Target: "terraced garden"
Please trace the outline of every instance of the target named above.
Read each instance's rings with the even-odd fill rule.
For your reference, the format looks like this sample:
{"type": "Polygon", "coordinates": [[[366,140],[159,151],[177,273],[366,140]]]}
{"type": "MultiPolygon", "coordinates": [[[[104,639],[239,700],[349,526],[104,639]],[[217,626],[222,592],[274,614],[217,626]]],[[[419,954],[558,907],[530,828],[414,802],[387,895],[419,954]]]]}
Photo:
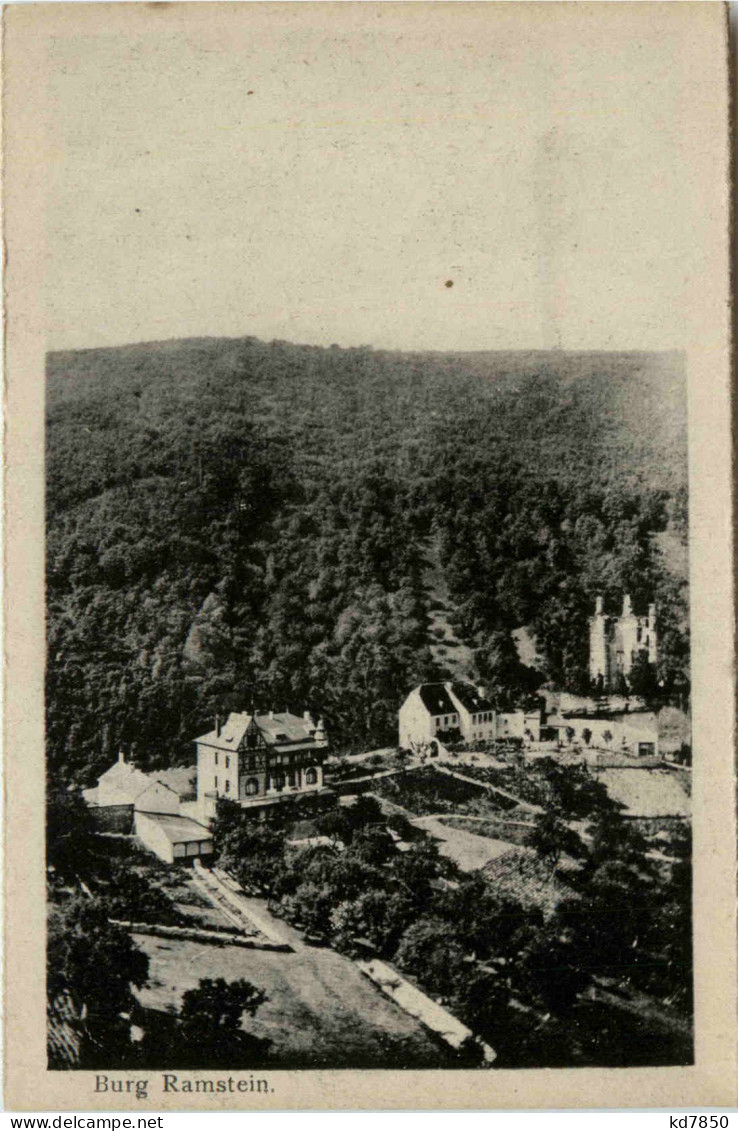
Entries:
{"type": "MultiPolygon", "coordinates": [[[[499,795],[492,795],[482,782],[478,785],[438,771],[432,767],[423,767],[390,777],[380,778],[371,784],[373,793],[419,816],[447,813],[472,813],[476,815],[494,815],[514,808],[514,804],[499,795]]],[[[467,773],[467,767],[463,767],[463,773],[467,773]]]]}

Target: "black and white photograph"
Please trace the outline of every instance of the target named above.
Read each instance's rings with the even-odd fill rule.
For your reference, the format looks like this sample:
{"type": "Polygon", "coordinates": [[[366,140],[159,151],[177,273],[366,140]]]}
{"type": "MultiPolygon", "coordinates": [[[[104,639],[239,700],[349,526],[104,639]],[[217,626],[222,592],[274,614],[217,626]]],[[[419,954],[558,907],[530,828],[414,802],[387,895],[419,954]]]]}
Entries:
{"type": "Polygon", "coordinates": [[[693,119],[684,105],[690,59],[689,4],[296,4],[122,5],[108,34],[101,5],[71,5],[45,42],[44,491],[46,1068],[53,1073],[92,1072],[96,1103],[129,1104],[136,1079],[156,1081],[165,1101],[185,1105],[193,1094],[267,1093],[270,1071],[444,1070],[491,1078],[503,1070],[687,1068],[695,1064],[692,780],[709,754],[693,725],[689,300],[699,257],[693,220],[707,199],[690,189],[693,119]]]}

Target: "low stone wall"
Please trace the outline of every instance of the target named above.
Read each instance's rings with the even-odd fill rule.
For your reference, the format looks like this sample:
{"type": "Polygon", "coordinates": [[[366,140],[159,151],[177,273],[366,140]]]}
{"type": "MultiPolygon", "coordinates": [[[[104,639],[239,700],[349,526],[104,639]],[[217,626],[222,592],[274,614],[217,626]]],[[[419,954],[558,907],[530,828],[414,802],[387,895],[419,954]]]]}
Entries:
{"type": "Polygon", "coordinates": [[[292,950],[291,946],[274,929],[269,922],[260,915],[247,900],[240,886],[228,873],[219,868],[207,869],[199,862],[195,862],[193,879],[203,892],[230,921],[239,924],[247,925],[256,930],[277,949],[292,950]]]}
{"type": "Polygon", "coordinates": [[[193,927],[185,927],[108,919],[111,924],[122,927],[133,933],[209,943],[215,945],[235,945],[243,948],[276,951],[291,951],[289,944],[245,936],[235,931],[219,931],[193,927]]]}
{"type": "MultiPolygon", "coordinates": [[[[458,1049],[475,1034],[444,1008],[405,979],[389,965],[377,959],[367,960],[356,960],[356,965],[379,989],[393,1000],[406,1012],[413,1016],[453,1048],[458,1049]]],[[[496,1058],[496,1053],[488,1044],[481,1044],[485,1064],[492,1064],[496,1058]]]]}
{"type": "Polygon", "coordinates": [[[330,788],[339,796],[348,796],[370,792],[378,780],[389,777],[397,776],[405,772],[398,769],[381,771],[363,777],[351,778],[341,781],[331,782],[330,788]]]}
{"type": "Polygon", "coordinates": [[[523,810],[533,813],[542,813],[541,807],[530,802],[525,801],[506,791],[490,783],[465,775],[459,771],[453,770],[445,766],[436,765],[432,767],[439,773],[449,776],[458,780],[478,787],[480,791],[499,796],[523,810]]]}

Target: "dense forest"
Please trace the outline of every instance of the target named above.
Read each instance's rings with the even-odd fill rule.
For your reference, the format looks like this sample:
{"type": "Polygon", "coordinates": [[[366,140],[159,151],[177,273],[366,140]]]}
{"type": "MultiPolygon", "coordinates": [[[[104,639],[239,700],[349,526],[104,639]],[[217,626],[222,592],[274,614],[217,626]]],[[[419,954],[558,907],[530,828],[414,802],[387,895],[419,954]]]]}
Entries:
{"type": "Polygon", "coordinates": [[[47,369],[47,738],[50,769],[68,782],[88,785],[123,746],[146,768],[193,761],[192,739],[227,709],[309,708],[325,717],[334,748],[352,749],[395,742],[397,707],[413,684],[447,674],[431,648],[429,570],[441,568],[448,589],[448,622],[473,655],[475,671],[500,701],[545,679],[576,690],[586,686],[587,620],[598,592],[614,611],[628,591],[637,610],[656,600],[660,635],[659,679],[665,692],[688,674],[686,397],[680,355],[529,353],[404,354],[361,348],[322,348],[248,339],[196,340],[50,354],[47,369]],[[518,664],[511,631],[526,625],[541,657],[535,674],[518,664]]]}

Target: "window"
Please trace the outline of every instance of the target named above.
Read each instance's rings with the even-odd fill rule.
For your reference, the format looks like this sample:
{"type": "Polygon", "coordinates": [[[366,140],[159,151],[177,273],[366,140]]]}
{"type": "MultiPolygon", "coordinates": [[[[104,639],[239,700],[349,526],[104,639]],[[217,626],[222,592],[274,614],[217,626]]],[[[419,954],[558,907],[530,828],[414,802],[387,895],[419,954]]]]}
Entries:
{"type": "Polygon", "coordinates": [[[225,784],[225,792],[228,793],[230,792],[230,780],[226,779],[225,784]]]}
{"type": "Polygon", "coordinates": [[[245,793],[250,796],[252,796],[258,793],[258,782],[256,778],[251,778],[247,780],[245,788],[245,793]]]}
{"type": "Polygon", "coordinates": [[[312,785],[317,783],[317,772],[313,767],[306,769],[305,778],[306,784],[312,785]]]}
{"type": "Polygon", "coordinates": [[[218,753],[216,750],[214,757],[215,764],[217,767],[218,763],[218,753]]]}
{"type": "Polygon", "coordinates": [[[290,787],[295,787],[295,773],[291,770],[288,774],[288,783],[290,787]]]}
{"type": "Polygon", "coordinates": [[[251,753],[246,760],[246,768],[249,770],[254,770],[256,766],[256,757],[251,753]]]}
{"type": "Polygon", "coordinates": [[[280,790],[284,788],[285,782],[284,774],[280,771],[273,775],[273,785],[275,789],[280,790]]]}
{"type": "Polygon", "coordinates": [[[226,755],[225,760],[225,767],[226,769],[230,768],[230,757],[226,755]]]}
{"type": "Polygon", "coordinates": [[[219,776],[215,775],[214,780],[214,787],[216,791],[218,788],[218,777],[219,776]]]}

